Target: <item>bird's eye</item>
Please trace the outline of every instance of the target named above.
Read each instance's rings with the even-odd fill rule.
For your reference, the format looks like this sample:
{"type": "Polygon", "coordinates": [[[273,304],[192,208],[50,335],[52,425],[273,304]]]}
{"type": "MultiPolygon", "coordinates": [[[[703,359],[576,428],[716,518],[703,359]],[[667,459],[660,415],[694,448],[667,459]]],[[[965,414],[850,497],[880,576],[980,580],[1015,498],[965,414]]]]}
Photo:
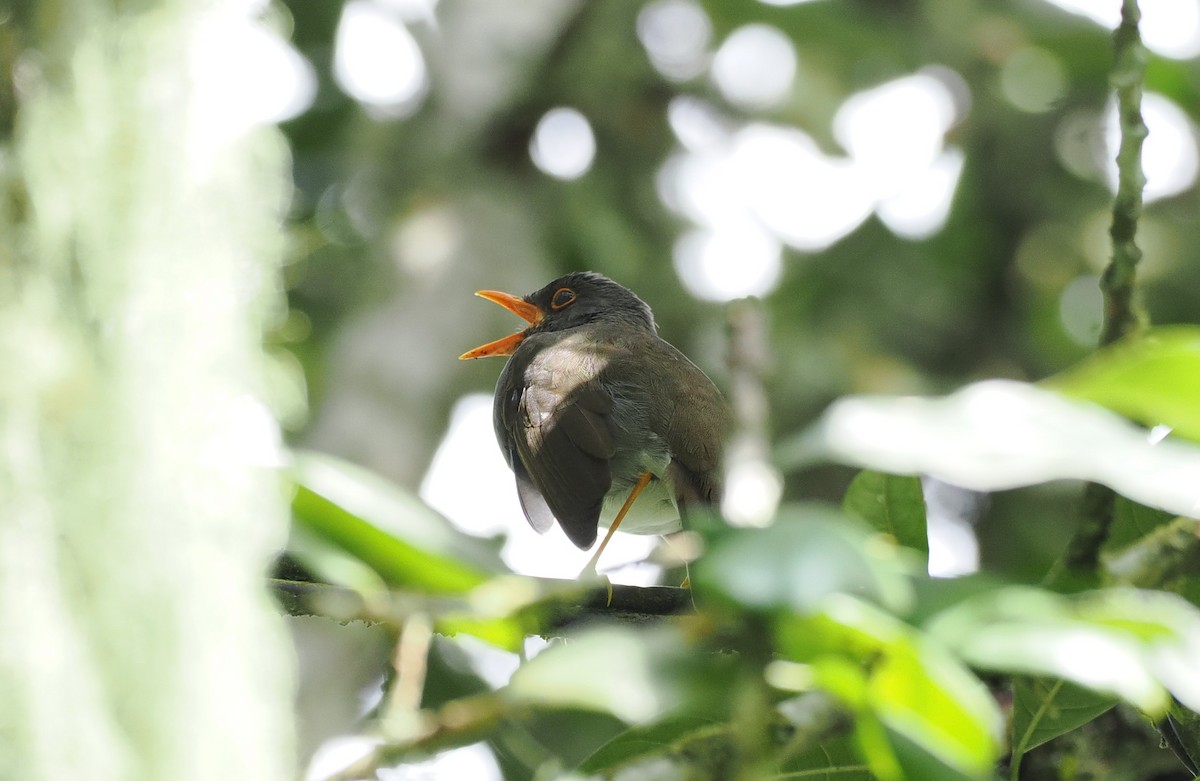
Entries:
{"type": "Polygon", "coordinates": [[[556,311],[564,308],[572,303],[576,299],[576,295],[574,291],[568,288],[560,288],[554,294],[551,300],[551,308],[556,311]]]}

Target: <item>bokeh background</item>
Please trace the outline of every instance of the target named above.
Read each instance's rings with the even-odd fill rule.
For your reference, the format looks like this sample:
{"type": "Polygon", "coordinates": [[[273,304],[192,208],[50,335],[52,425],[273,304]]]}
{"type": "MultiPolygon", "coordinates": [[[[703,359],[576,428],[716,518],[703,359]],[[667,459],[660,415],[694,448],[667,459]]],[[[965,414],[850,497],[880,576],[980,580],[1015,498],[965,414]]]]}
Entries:
{"type": "MultiPolygon", "coordinates": [[[[805,429],[831,400],[847,393],[940,393],[985,376],[1040,380],[1094,350],[1102,311],[1097,279],[1106,262],[1116,134],[1109,77],[1119,0],[893,0],[573,2],[569,0],[289,0],[264,11],[276,35],[247,36],[245,77],[258,85],[245,110],[281,121],[292,151],[295,183],[289,215],[288,316],[270,336],[278,359],[277,393],[296,445],[342,456],[409,488],[470,533],[496,537],[511,568],[534,575],[571,576],[587,559],[556,531],[540,538],[526,527],[492,435],[489,404],[499,362],[459,363],[457,354],[516,329],[515,317],[471,295],[483,287],[526,293],[569,270],[599,270],[635,290],[652,306],[663,334],[724,385],[728,381],[725,301],[760,296],[768,319],[770,430],[777,442],[805,429]]],[[[1142,0],[1143,34],[1150,52],[1145,103],[1147,208],[1140,227],[1142,291],[1154,323],[1194,322],[1200,307],[1200,207],[1196,187],[1200,100],[1200,1],[1142,0]]],[[[931,501],[931,568],[947,575],[985,566],[1016,580],[1039,578],[1068,537],[1077,486],[1051,485],[979,498],[950,492],[940,509],[931,501]]],[[[784,476],[788,496],[838,499],[852,472],[827,466],[784,476]]],[[[606,564],[615,581],[647,582],[658,570],[639,564],[655,542],[628,536],[612,549],[606,564]]],[[[301,651],[320,665],[320,641],[310,638],[301,651]]]]}
{"type": "MultiPolygon", "coordinates": [[[[1039,379],[1066,367],[1093,348],[1101,315],[1097,277],[1108,257],[1107,225],[1116,138],[1108,77],[1118,1],[831,0],[785,3],[667,1],[627,3],[354,0],[344,3],[292,1],[269,11],[293,47],[265,51],[260,78],[270,78],[294,157],[288,318],[273,336],[292,379],[280,382],[282,395],[307,388],[309,414],[291,418],[294,442],[348,458],[416,490],[461,526],[479,534],[511,534],[509,564],[535,574],[565,574],[587,559],[556,538],[538,539],[525,529],[491,432],[489,398],[500,362],[458,363],[458,353],[517,328],[515,317],[470,295],[482,287],[526,293],[568,270],[598,270],[634,289],[653,306],[663,334],[722,383],[727,374],[724,300],[762,296],[769,316],[771,429],[780,438],[803,428],[831,400],[845,393],[940,392],[981,377],[1039,379]]],[[[1151,54],[1146,94],[1148,209],[1141,227],[1143,289],[1155,323],[1193,321],[1199,304],[1196,118],[1200,107],[1200,4],[1191,0],[1146,0],[1143,33],[1151,54]]],[[[827,470],[789,477],[790,495],[839,497],[847,475],[827,470]]],[[[1024,546],[1019,534],[985,544],[982,554],[1001,561],[1024,546]]],[[[971,541],[962,541],[943,559],[949,571],[972,567],[971,541]]],[[[634,537],[612,563],[639,560],[647,546],[634,537]]],[[[1018,510],[988,513],[1005,530],[1018,510]]]]}

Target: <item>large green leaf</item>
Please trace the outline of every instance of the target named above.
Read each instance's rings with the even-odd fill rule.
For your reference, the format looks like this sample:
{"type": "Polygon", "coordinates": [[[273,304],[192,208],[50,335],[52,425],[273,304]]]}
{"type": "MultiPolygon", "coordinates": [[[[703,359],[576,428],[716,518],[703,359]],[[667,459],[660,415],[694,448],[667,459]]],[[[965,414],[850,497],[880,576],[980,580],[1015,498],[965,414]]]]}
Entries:
{"type": "Polygon", "coordinates": [[[318,453],[297,454],[292,473],[297,483],[292,504],[294,522],[309,534],[370,567],[385,584],[440,594],[462,594],[487,580],[492,573],[504,570],[497,557],[482,541],[460,533],[418,499],[365,470],[318,453]]]}
{"type": "Polygon", "coordinates": [[[830,459],[896,474],[929,475],[972,490],[993,491],[1071,478],[1102,483],[1138,502],[1182,515],[1193,514],[1200,499],[1200,447],[1173,440],[1151,442],[1141,429],[1102,407],[1068,398],[1029,384],[1004,380],[991,380],[969,385],[945,398],[885,397],[849,397],[832,404],[817,427],[781,450],[781,460],[794,466],[816,459],[830,459]]]}
{"type": "Polygon", "coordinates": [[[894,644],[871,673],[870,694],[873,706],[887,725],[950,766],[971,775],[981,775],[992,767],[997,757],[1001,719],[994,703],[984,686],[955,659],[938,645],[916,637],[910,637],[909,642],[894,644]]]}
{"type": "Polygon", "coordinates": [[[443,594],[464,593],[486,581],[487,574],[450,557],[428,552],[388,534],[359,516],[302,486],[297,486],[292,505],[294,518],[308,530],[342,551],[350,554],[371,568],[386,584],[443,594]]]}
{"type": "Polygon", "coordinates": [[[875,779],[862,759],[853,740],[846,737],[827,741],[818,746],[783,763],[780,778],[785,779],[799,779],[805,781],[874,781],[875,779]]]}
{"type": "Polygon", "coordinates": [[[1162,716],[1170,701],[1169,692],[1193,709],[1200,704],[1200,680],[1196,660],[1200,658],[1200,612],[1177,595],[1130,589],[1109,589],[1068,597],[1027,587],[1011,587],[965,601],[929,622],[928,629],[973,665],[989,669],[1058,677],[1103,694],[1121,697],[1154,717],[1162,716]]]}
{"type": "Polygon", "coordinates": [[[930,752],[927,747],[910,739],[907,735],[890,728],[888,734],[895,756],[906,781],[924,781],[929,778],[938,781],[994,781],[994,764],[984,768],[968,769],[948,763],[935,754],[930,752]]]}
{"type": "Polygon", "coordinates": [[[505,692],[507,696],[526,703],[552,707],[589,709],[610,713],[630,723],[643,722],[661,715],[678,703],[681,693],[668,677],[659,675],[659,654],[669,652],[662,632],[639,634],[628,630],[610,627],[589,632],[547,649],[515,672],[505,692]]]}
{"type": "Polygon", "coordinates": [[[1092,720],[1115,706],[1118,701],[1115,697],[1090,690],[1056,678],[1020,676],[1015,680],[1012,725],[1012,749],[1014,760],[1047,741],[1073,730],[1092,720]]]}
{"type": "Polygon", "coordinates": [[[602,746],[582,763],[578,769],[581,773],[596,774],[632,765],[640,761],[654,759],[673,752],[690,741],[714,737],[723,734],[728,728],[726,723],[687,714],[675,714],[651,723],[632,727],[602,746]]]}
{"type": "Polygon", "coordinates": [[[926,510],[920,478],[910,476],[899,476],[871,470],[864,470],[855,477],[848,488],[843,501],[844,510],[865,520],[874,528],[890,535],[901,545],[928,553],[928,540],[926,522],[926,510]]]}
{"type": "Polygon", "coordinates": [[[1148,425],[1166,425],[1176,433],[1194,441],[1200,441],[1200,326],[1172,326],[1157,329],[1099,351],[1080,364],[1046,381],[1046,386],[1065,394],[1095,402],[1148,425]]]}
{"type": "MultiPolygon", "coordinates": [[[[654,773],[662,771],[663,763],[678,760],[680,765],[690,765],[703,759],[707,771],[717,771],[720,761],[733,759],[737,753],[734,730],[729,722],[710,720],[679,712],[650,724],[632,727],[604,745],[578,767],[578,772],[590,774],[615,773],[620,778],[659,777],[654,773]]],[[[825,781],[871,781],[874,777],[862,759],[854,741],[845,735],[831,738],[793,756],[787,756],[778,763],[779,778],[825,781]]],[[[772,734],[773,744],[787,749],[787,719],[782,718],[772,734]]]]}
{"type": "Polygon", "coordinates": [[[781,508],[773,525],[764,529],[722,530],[711,542],[711,549],[694,565],[698,595],[712,590],[742,606],[758,610],[783,610],[807,613],[817,610],[831,593],[848,592],[864,595],[901,610],[911,602],[907,574],[915,568],[895,548],[835,509],[820,505],[786,505],[781,508]]]}
{"type": "Polygon", "coordinates": [[[880,743],[884,734],[865,729],[875,719],[886,729],[896,732],[948,766],[973,777],[989,770],[997,759],[1001,718],[994,701],[981,682],[944,648],[895,617],[866,602],[847,595],[829,596],[821,614],[807,618],[794,616],[778,622],[777,644],[784,656],[812,666],[814,684],[836,696],[857,714],[860,748],[875,773],[885,772],[895,761],[882,755],[893,751],[880,743]]]}
{"type": "Polygon", "coordinates": [[[738,659],[696,648],[676,626],[661,626],[634,631],[627,628],[608,626],[580,632],[568,641],[551,646],[516,671],[504,693],[511,700],[541,707],[585,709],[609,713],[629,723],[643,723],[660,717],[678,707],[686,707],[690,714],[707,718],[727,714],[738,659]]]}

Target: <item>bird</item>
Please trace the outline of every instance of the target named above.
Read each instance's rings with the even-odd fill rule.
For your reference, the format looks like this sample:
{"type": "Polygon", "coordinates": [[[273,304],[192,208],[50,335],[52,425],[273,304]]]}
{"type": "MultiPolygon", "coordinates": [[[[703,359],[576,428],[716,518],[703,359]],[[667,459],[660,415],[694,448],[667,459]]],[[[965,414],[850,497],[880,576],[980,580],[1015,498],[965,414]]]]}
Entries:
{"type": "Polygon", "coordinates": [[[525,329],[461,354],[462,360],[496,356],[508,357],[496,385],[493,412],[494,431],[506,461],[514,474],[520,505],[529,524],[541,534],[557,523],[573,544],[584,551],[593,545],[603,524],[610,529],[583,573],[594,572],[601,555],[618,526],[633,533],[664,534],[681,528],[681,518],[692,508],[719,504],[722,491],[722,449],[732,419],[728,403],[708,376],[671,344],[659,337],[651,308],[632,291],[597,272],[572,272],[525,296],[484,289],[475,294],[502,306],[527,321],[525,329]]]}

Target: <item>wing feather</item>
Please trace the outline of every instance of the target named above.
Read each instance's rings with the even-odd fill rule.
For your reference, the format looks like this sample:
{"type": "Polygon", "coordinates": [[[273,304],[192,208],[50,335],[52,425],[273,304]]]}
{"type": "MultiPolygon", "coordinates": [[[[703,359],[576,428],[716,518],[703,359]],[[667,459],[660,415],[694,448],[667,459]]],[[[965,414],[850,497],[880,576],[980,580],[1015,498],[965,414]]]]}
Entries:
{"type": "Polygon", "coordinates": [[[522,371],[517,366],[512,374],[501,378],[508,390],[497,398],[496,421],[498,433],[512,448],[506,455],[514,471],[523,510],[531,526],[540,532],[546,531],[556,518],[569,539],[579,548],[588,548],[594,543],[604,499],[612,484],[611,462],[616,450],[611,418],[612,401],[597,383],[585,383],[565,391],[544,372],[522,371]]]}

